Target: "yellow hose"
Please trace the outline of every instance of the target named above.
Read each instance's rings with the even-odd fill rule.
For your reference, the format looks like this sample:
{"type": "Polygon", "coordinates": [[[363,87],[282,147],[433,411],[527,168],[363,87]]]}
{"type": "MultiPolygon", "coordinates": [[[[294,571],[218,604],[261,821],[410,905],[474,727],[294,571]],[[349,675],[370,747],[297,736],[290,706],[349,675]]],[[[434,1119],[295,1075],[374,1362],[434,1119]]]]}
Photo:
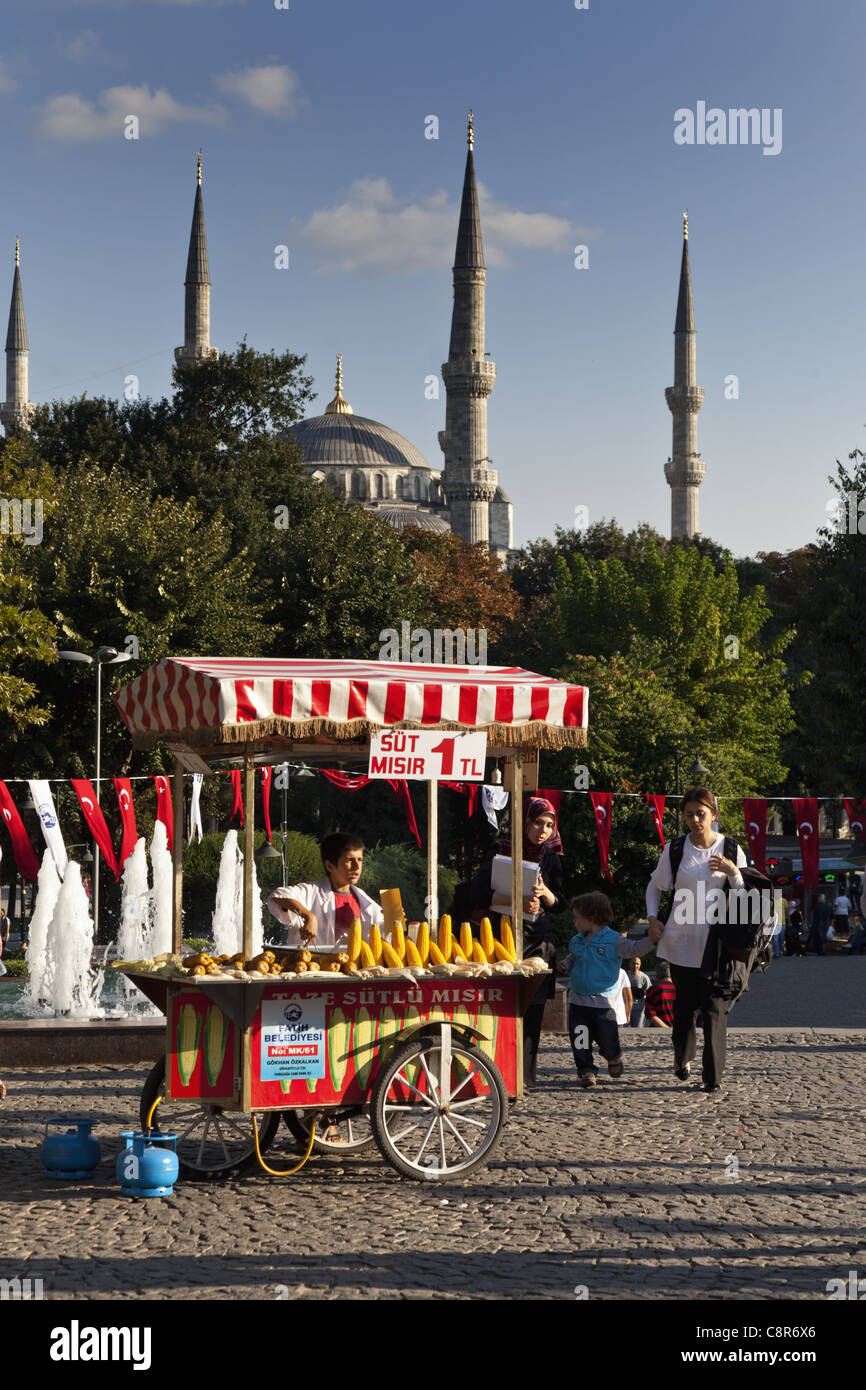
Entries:
{"type": "Polygon", "coordinates": [[[309,1158],[313,1148],[315,1133],[315,1120],[311,1122],[310,1136],[307,1151],[299,1164],[288,1170],[275,1170],[269,1167],[263,1160],[259,1145],[258,1129],[255,1114],[253,1114],[252,1119],[255,1147],[258,1160],[263,1170],[273,1176],[288,1176],[298,1172],[302,1168],[309,1158]]]}
{"type": "Polygon", "coordinates": [[[145,1131],[149,1134],[151,1129],[151,1123],[153,1115],[157,1107],[165,1096],[158,1096],[151,1106],[147,1116],[145,1127],[145,1131]]]}

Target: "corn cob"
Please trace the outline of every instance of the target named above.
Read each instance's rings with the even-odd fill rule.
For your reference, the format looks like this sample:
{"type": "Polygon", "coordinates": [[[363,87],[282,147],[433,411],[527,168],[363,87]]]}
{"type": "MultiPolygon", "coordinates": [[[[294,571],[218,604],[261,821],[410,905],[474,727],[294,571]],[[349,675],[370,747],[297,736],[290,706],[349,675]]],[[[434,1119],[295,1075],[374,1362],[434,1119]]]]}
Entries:
{"type": "Polygon", "coordinates": [[[504,916],[501,918],[500,931],[500,937],[503,945],[508,953],[508,958],[512,961],[516,961],[516,950],[510,917],[504,916]]]}
{"type": "Polygon", "coordinates": [[[376,1020],[366,1008],[360,1008],[356,1014],[354,1027],[353,1046],[357,1082],[362,1091],[366,1091],[374,1058],[374,1043],[376,1031],[376,1020]]]}
{"type": "Polygon", "coordinates": [[[494,939],[493,945],[495,957],[497,961],[508,961],[514,964],[515,956],[509,953],[505,946],[500,942],[494,939]]]}
{"type": "Polygon", "coordinates": [[[423,963],[419,952],[415,943],[409,938],[406,939],[406,965],[417,967],[422,967],[423,963]]]}
{"type": "Polygon", "coordinates": [[[444,914],[441,919],[439,928],[438,939],[439,948],[446,960],[450,960],[452,953],[452,931],[450,914],[444,914]]]}
{"type": "Polygon", "coordinates": [[[473,939],[472,948],[472,954],[471,959],[477,963],[482,964],[488,963],[488,959],[480,942],[473,939]]]}
{"type": "Polygon", "coordinates": [[[217,1006],[211,1005],[207,1010],[204,1027],[204,1050],[205,1068],[208,1082],[211,1087],[215,1086],[223,1065],[228,1034],[228,1018],[217,1006]]]}
{"type": "Polygon", "coordinates": [[[465,963],[466,959],[456,939],[452,941],[451,950],[451,958],[454,963],[465,963]]]}
{"type": "Polygon", "coordinates": [[[379,1029],[378,1033],[379,1051],[378,1059],[380,1066],[385,1064],[389,1056],[393,1053],[394,1047],[392,1039],[399,1026],[394,1009],[390,1006],[386,1006],[379,1011],[379,1029]]]}
{"type": "Polygon", "coordinates": [[[194,1071],[199,1049],[202,1021],[193,1004],[185,1004],[179,1009],[177,1028],[177,1064],[182,1087],[188,1087],[194,1071]]]}
{"type": "Polygon", "coordinates": [[[402,924],[398,921],[394,926],[391,933],[391,944],[394,950],[399,957],[401,963],[405,962],[406,956],[406,941],[405,932],[402,924]]]}
{"type": "Polygon", "coordinates": [[[460,948],[464,956],[467,960],[472,958],[473,938],[471,926],[468,922],[463,922],[460,928],[460,948]]]}
{"type": "Polygon", "coordinates": [[[186,969],[197,965],[202,965],[206,966],[211,962],[212,957],[205,953],[199,953],[186,956],[182,960],[182,964],[186,969]]]}
{"type": "Polygon", "coordinates": [[[398,968],[402,966],[404,962],[389,942],[385,941],[382,946],[382,956],[383,964],[391,968],[398,968]]]}
{"type": "Polygon", "coordinates": [[[332,1009],[329,1016],[327,1033],[329,1065],[334,1090],[339,1093],[342,1089],[348,1064],[349,1055],[350,1023],[342,1009],[338,1007],[332,1009]]]}
{"type": "Polygon", "coordinates": [[[375,924],[371,927],[370,934],[370,947],[373,957],[374,963],[378,965],[382,962],[383,946],[382,936],[379,926],[375,924]]]}
{"type": "MultiPolygon", "coordinates": [[[[401,1026],[402,1030],[408,1030],[420,1023],[420,1014],[418,1008],[410,1005],[405,1011],[401,1026]]],[[[421,1070],[421,1064],[419,1060],[410,1063],[403,1069],[403,1073],[411,1086],[418,1087],[418,1077],[421,1070]]]]}
{"type": "Polygon", "coordinates": [[[493,958],[494,952],[494,939],[491,922],[488,917],[484,917],[481,922],[480,927],[480,941],[485,954],[489,960],[493,958]]]}
{"type": "Polygon", "coordinates": [[[495,1061],[496,1040],[499,1020],[489,1005],[484,1004],[479,1008],[476,1023],[477,1029],[484,1035],[479,1045],[491,1061],[495,1061]]]}
{"type": "Polygon", "coordinates": [[[431,940],[429,947],[429,964],[438,965],[446,964],[446,958],[436,942],[431,940]]]}
{"type": "Polygon", "coordinates": [[[201,977],[207,974],[207,967],[202,965],[196,965],[191,968],[189,973],[194,977],[201,977]]]}
{"type": "Polygon", "coordinates": [[[430,940],[430,932],[428,923],[424,920],[419,927],[416,939],[416,946],[423,965],[427,964],[429,958],[430,940]]]}
{"type": "Polygon", "coordinates": [[[358,962],[361,968],[368,968],[376,963],[370,946],[367,942],[362,940],[360,944],[358,962]]]}
{"type": "Polygon", "coordinates": [[[360,949],[362,940],[362,934],[361,923],[359,919],[354,919],[349,934],[347,948],[347,954],[350,962],[354,964],[357,960],[360,953],[360,949]]]}

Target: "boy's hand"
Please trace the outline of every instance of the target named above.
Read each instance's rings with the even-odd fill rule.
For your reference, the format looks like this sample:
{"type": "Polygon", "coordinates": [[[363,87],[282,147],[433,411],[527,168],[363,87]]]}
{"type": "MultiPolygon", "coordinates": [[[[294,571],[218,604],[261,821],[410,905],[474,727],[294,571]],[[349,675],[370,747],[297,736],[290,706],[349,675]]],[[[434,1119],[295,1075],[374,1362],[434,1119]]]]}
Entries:
{"type": "Polygon", "coordinates": [[[318,932],[318,922],[314,913],[309,912],[303,926],[300,929],[300,935],[305,942],[310,943],[314,941],[318,932]]]}
{"type": "Polygon", "coordinates": [[[653,944],[657,944],[664,932],[664,927],[657,917],[651,917],[648,919],[649,923],[648,934],[653,944]]]}

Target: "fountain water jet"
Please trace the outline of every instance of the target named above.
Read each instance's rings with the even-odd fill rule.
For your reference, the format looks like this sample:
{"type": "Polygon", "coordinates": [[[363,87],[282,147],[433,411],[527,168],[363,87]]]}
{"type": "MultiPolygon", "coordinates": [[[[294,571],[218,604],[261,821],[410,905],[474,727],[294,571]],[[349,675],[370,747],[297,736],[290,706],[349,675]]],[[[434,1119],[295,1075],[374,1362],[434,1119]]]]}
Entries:
{"type": "Polygon", "coordinates": [[[150,847],[153,882],[151,901],[152,909],[152,934],[149,946],[151,955],[170,952],[172,948],[172,919],[173,875],[172,858],[167,846],[167,833],[163,822],[156,821],[150,847]]]}
{"type": "Polygon", "coordinates": [[[28,977],[21,999],[22,1006],[43,1009],[52,995],[56,962],[52,953],[50,957],[47,949],[48,929],[54,913],[61,887],[61,882],[50,850],[45,851],[37,882],[37,893],[29,929],[29,942],[27,951],[28,977]]]}

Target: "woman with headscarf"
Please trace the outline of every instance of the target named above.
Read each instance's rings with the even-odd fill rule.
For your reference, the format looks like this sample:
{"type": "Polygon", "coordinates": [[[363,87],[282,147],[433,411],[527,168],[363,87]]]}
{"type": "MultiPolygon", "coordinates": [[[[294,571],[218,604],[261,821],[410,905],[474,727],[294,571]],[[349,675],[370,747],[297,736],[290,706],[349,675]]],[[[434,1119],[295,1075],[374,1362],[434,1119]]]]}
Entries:
{"type": "MultiPolygon", "coordinates": [[[[525,813],[523,833],[523,859],[539,865],[539,880],[533,895],[524,899],[524,931],[523,956],[541,956],[553,971],[555,964],[555,939],[547,913],[562,910],[566,904],[562,881],[562,843],[559,835],[556,809],[549,800],[537,796],[530,799],[525,813]]],[[[509,839],[496,842],[489,851],[478,872],[469,884],[459,886],[453,909],[456,917],[463,915],[476,923],[488,915],[497,928],[499,915],[511,912],[511,897],[493,893],[491,882],[493,860],[496,855],[511,856],[511,843],[509,839]]],[[[555,994],[555,977],[552,972],[544,981],[524,1018],[524,1080],[527,1087],[535,1085],[538,1048],[545,1004],[555,994]]]]}

